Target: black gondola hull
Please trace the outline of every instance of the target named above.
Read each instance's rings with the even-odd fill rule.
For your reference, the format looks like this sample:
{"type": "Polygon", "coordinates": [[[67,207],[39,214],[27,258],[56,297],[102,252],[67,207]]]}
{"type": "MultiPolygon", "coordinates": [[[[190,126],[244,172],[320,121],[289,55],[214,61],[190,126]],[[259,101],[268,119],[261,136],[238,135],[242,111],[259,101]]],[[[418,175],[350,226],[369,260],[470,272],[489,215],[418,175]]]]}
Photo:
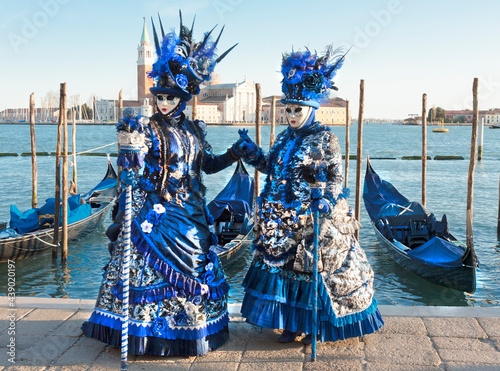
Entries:
{"type": "MultiPolygon", "coordinates": [[[[396,236],[386,230],[380,231],[375,222],[380,222],[379,210],[384,210],[385,205],[402,205],[409,200],[402,196],[393,185],[379,178],[368,161],[363,196],[366,208],[370,217],[375,234],[380,244],[393,260],[405,269],[432,283],[446,287],[474,294],[476,287],[476,274],[477,258],[473,246],[467,247],[458,241],[447,231],[445,239],[452,244],[463,249],[462,256],[458,255],[459,264],[441,264],[435,263],[435,259],[421,259],[415,258],[415,253],[406,246],[401,236],[396,238],[401,241],[395,241],[396,236]],[[411,257],[407,251],[411,251],[411,257]]],[[[390,218],[385,218],[385,224],[380,228],[401,228],[400,224],[389,222],[390,218]]],[[[406,228],[408,234],[407,238],[415,236],[423,237],[423,234],[413,234],[411,226],[406,228]]],[[[433,237],[426,232],[424,241],[420,241],[420,246],[433,237]]],[[[414,202],[412,208],[421,207],[420,204],[414,202]]],[[[402,211],[399,215],[406,213],[402,211]]],[[[397,206],[403,209],[405,207],[397,206]]]]}
{"type": "Polygon", "coordinates": [[[377,238],[380,244],[393,260],[407,270],[430,282],[446,287],[470,293],[474,293],[476,288],[476,272],[475,267],[464,265],[460,267],[443,267],[432,265],[422,264],[410,258],[405,252],[398,248],[381,234],[376,227],[372,224],[374,230],[377,238]]]}

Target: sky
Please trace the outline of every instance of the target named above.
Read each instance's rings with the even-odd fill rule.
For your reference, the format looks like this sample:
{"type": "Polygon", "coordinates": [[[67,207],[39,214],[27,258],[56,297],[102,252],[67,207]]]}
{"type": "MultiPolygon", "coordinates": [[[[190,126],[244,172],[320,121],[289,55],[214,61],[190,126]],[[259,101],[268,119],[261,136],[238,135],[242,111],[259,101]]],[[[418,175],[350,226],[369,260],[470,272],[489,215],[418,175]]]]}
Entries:
{"type": "Polygon", "coordinates": [[[185,23],[190,24],[196,14],[194,36],[197,41],[215,25],[226,26],[218,48],[222,52],[238,41],[238,45],[215,69],[224,83],[246,80],[260,83],[263,96],[280,94],[280,66],[282,53],[307,48],[321,53],[328,44],[352,48],[334,80],[339,89],[337,96],[350,101],[352,117],[358,116],[360,79],[365,81],[364,118],[405,119],[411,114],[421,114],[422,93],[427,93],[428,108],[438,106],[447,109],[472,109],[472,84],[475,77],[479,78],[479,110],[500,107],[500,51],[499,26],[500,2],[492,0],[467,1],[419,0],[284,1],[242,0],[167,0],[160,1],[30,0],[16,1],[0,0],[0,109],[27,107],[30,93],[34,92],[36,105],[50,92],[58,92],[60,83],[67,82],[67,96],[80,95],[82,102],[89,101],[91,95],[106,99],[116,99],[121,88],[125,99],[137,99],[137,50],[145,16],[149,33],[152,38],[151,17],[160,14],[165,29],[179,29],[178,9],[182,10],[185,23]]]}

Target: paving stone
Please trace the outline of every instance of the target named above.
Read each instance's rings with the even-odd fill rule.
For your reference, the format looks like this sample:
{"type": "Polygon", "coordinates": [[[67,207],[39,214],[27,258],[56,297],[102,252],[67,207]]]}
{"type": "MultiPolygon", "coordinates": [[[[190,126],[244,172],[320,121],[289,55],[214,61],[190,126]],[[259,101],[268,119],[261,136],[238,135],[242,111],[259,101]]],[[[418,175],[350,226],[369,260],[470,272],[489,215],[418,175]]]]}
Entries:
{"type": "Polygon", "coordinates": [[[83,336],[79,337],[77,342],[73,346],[80,347],[99,347],[103,351],[108,345],[105,343],[95,339],[86,337],[87,336],[83,336]]]}
{"type": "Polygon", "coordinates": [[[277,339],[282,331],[280,330],[270,329],[253,326],[247,323],[233,323],[229,322],[230,339],[237,338],[247,340],[253,338],[273,338],[277,339]]]}
{"type": "Polygon", "coordinates": [[[28,308],[12,308],[0,307],[0,332],[4,331],[6,329],[10,326],[10,322],[11,322],[9,318],[10,315],[14,314],[15,320],[17,321],[21,319],[28,313],[34,309],[28,308]]]}
{"type": "Polygon", "coordinates": [[[5,333],[0,334],[0,352],[4,352],[10,346],[11,342],[11,338],[14,338],[14,342],[16,350],[26,349],[31,347],[34,344],[42,341],[45,336],[38,335],[34,336],[18,335],[10,335],[9,336],[7,332],[3,332],[5,333]]]}
{"type": "Polygon", "coordinates": [[[90,364],[96,360],[102,351],[102,350],[96,347],[71,347],[58,358],[55,363],[55,366],[64,366],[84,364],[90,364]]]}
{"type": "Polygon", "coordinates": [[[500,369],[500,352],[484,351],[460,350],[461,351],[446,349],[439,349],[438,351],[441,358],[443,362],[455,362],[476,363],[480,365],[483,364],[496,364],[500,369]]]}
{"type": "MultiPolygon", "coordinates": [[[[408,364],[391,364],[383,362],[370,362],[366,364],[366,371],[442,371],[443,369],[439,366],[410,365],[408,364]]],[[[384,320],[385,322],[385,317],[384,320]]]]}
{"type": "Polygon", "coordinates": [[[364,352],[366,361],[385,362],[395,364],[424,365],[439,365],[440,361],[439,357],[432,344],[429,338],[425,336],[419,335],[387,334],[378,334],[375,336],[365,336],[363,339],[365,343],[364,352]]]}
{"type": "Polygon", "coordinates": [[[15,365],[7,368],[2,369],[4,370],[15,371],[37,371],[44,370],[47,368],[44,366],[29,366],[15,365]]]}
{"type": "Polygon", "coordinates": [[[418,349],[431,350],[433,349],[433,345],[429,337],[420,335],[392,334],[384,334],[380,333],[373,336],[367,336],[363,337],[365,345],[365,350],[370,350],[376,348],[382,351],[393,349],[418,349]]]}
{"type": "Polygon", "coordinates": [[[146,364],[150,363],[159,365],[160,364],[171,364],[175,363],[184,364],[190,365],[197,357],[192,357],[170,356],[154,356],[147,354],[145,355],[136,356],[134,363],[141,363],[146,364]]]}
{"type": "Polygon", "coordinates": [[[234,371],[238,370],[239,362],[209,362],[199,363],[196,361],[194,361],[188,371],[234,371]]]}
{"type": "Polygon", "coordinates": [[[240,362],[254,362],[266,360],[271,361],[278,359],[284,359],[290,362],[302,362],[304,359],[304,345],[301,343],[296,341],[291,343],[284,344],[282,343],[278,343],[275,337],[271,338],[253,338],[248,340],[246,349],[240,362]]]}
{"type": "Polygon", "coordinates": [[[210,352],[203,356],[196,358],[194,362],[197,363],[238,362],[242,359],[242,354],[245,350],[248,339],[235,338],[231,333],[230,340],[216,350],[210,352]]]}
{"type": "Polygon", "coordinates": [[[238,371],[254,371],[258,370],[273,371],[284,371],[282,370],[291,371],[303,371],[303,362],[293,362],[286,358],[280,360],[270,361],[264,361],[244,363],[240,363],[238,371]]]}
{"type": "Polygon", "coordinates": [[[492,341],[496,348],[496,349],[500,351],[500,338],[491,338],[492,341]]]}
{"type": "MultiPolygon", "coordinates": [[[[365,344],[358,339],[360,338],[352,338],[345,340],[334,342],[317,343],[317,360],[323,360],[332,358],[345,357],[364,357],[363,349],[365,344]]],[[[306,361],[310,359],[311,353],[311,346],[306,346],[305,353],[305,357],[306,361]]]]}
{"type": "Polygon", "coordinates": [[[81,310],[76,312],[53,331],[52,335],[75,336],[80,336],[82,333],[81,327],[84,321],[88,320],[91,314],[91,311],[85,311],[81,310]]]}
{"type": "Polygon", "coordinates": [[[491,337],[500,337],[500,318],[478,318],[477,320],[485,332],[491,337]]]}
{"type": "Polygon", "coordinates": [[[186,371],[190,369],[191,364],[186,363],[168,362],[164,362],[150,363],[133,362],[129,363],[128,368],[129,371],[149,370],[156,371],[165,369],[169,370],[182,371],[186,371]]]}
{"type": "Polygon", "coordinates": [[[24,365],[49,365],[54,360],[58,358],[76,342],[79,339],[75,337],[51,336],[47,336],[38,343],[34,343],[32,347],[18,351],[18,362],[24,365]]]}
{"type": "Polygon", "coordinates": [[[488,337],[475,318],[443,318],[430,317],[426,318],[422,318],[430,336],[446,336],[457,337],[480,338],[484,338],[488,337]]]}
{"type": "Polygon", "coordinates": [[[305,362],[303,366],[303,370],[312,371],[329,371],[333,370],[344,371],[363,371],[363,365],[361,359],[336,359],[320,360],[319,358],[314,362],[305,362]]]}
{"type": "Polygon", "coordinates": [[[76,310],[61,309],[63,310],[55,309],[36,309],[17,322],[16,329],[16,335],[27,335],[31,336],[36,335],[49,335],[63,322],[74,314],[76,310]]]}
{"type": "Polygon", "coordinates": [[[471,364],[459,362],[451,362],[443,364],[445,365],[445,370],[448,371],[498,371],[499,367],[496,365],[485,365],[471,364]]]}
{"type": "MultiPolygon", "coordinates": [[[[120,367],[121,361],[121,354],[119,348],[114,348],[107,346],[104,349],[93,363],[89,362],[91,366],[88,370],[116,370],[120,367]]],[[[129,356],[128,360],[131,362],[135,360],[135,356],[129,356]]]]}
{"type": "Polygon", "coordinates": [[[460,350],[483,351],[496,351],[494,344],[486,341],[482,341],[478,339],[470,338],[441,337],[433,337],[432,340],[438,349],[451,349],[460,350]]]}
{"type": "Polygon", "coordinates": [[[67,365],[61,366],[62,365],[50,366],[48,368],[44,368],[43,370],[48,371],[85,371],[89,368],[87,364],[76,364],[74,365],[67,365]]]}
{"type": "Polygon", "coordinates": [[[378,333],[395,333],[411,335],[427,335],[427,330],[422,319],[418,317],[384,317],[384,322],[385,324],[378,333]]]}

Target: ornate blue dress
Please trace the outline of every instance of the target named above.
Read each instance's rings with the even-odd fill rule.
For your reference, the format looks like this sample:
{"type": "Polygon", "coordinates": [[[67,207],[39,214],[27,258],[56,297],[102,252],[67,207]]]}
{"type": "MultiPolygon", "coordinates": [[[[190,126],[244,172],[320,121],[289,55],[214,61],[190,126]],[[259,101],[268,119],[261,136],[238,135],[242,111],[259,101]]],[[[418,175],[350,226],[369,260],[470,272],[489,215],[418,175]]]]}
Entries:
{"type": "MultiPolygon", "coordinates": [[[[129,316],[129,353],[136,354],[199,356],[219,347],[228,340],[227,284],[217,256],[209,250],[212,240],[208,225],[208,216],[204,197],[205,189],[202,183],[201,172],[213,173],[223,169],[237,160],[231,150],[220,156],[212,155],[210,146],[205,140],[204,122],[186,120],[183,114],[177,119],[165,119],[157,114],[152,117],[144,129],[147,147],[142,174],[133,193],[133,209],[131,235],[131,250],[129,316]]],[[[111,259],[105,268],[104,277],[93,313],[83,327],[85,335],[116,346],[120,346],[122,309],[122,291],[121,272],[123,241],[121,231],[111,245],[111,259]]]]}
{"type": "Polygon", "coordinates": [[[243,283],[245,293],[241,313],[249,323],[263,327],[312,333],[312,266],[313,220],[310,209],[312,187],[321,187],[330,209],[328,214],[320,216],[318,306],[318,338],[322,341],[333,341],[370,334],[384,325],[373,295],[373,272],[354,234],[360,227],[346,201],[348,191],[342,187],[342,159],[337,137],[326,127],[316,123],[296,131],[290,127],[281,133],[267,156],[260,152],[256,158],[247,162],[255,166],[260,171],[267,174],[266,184],[259,198],[259,215],[254,229],[253,260],[243,283]],[[330,176],[326,183],[315,185],[306,172],[312,165],[328,164],[330,176]]]}

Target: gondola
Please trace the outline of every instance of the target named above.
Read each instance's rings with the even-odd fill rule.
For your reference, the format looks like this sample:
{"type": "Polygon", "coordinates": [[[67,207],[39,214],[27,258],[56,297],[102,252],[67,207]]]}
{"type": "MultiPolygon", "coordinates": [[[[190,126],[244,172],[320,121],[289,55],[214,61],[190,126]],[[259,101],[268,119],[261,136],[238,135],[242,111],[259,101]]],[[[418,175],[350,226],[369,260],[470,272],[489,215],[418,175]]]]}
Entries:
{"type": "Polygon", "coordinates": [[[390,183],[380,178],[368,161],[364,184],[363,197],[365,206],[370,218],[377,238],[381,245],[395,262],[422,278],[439,285],[474,294],[476,287],[476,269],[478,262],[473,246],[469,248],[449,233],[446,215],[439,221],[418,202],[411,202],[404,196],[390,183]]]}
{"type": "MultiPolygon", "coordinates": [[[[87,215],[80,220],[75,212],[74,216],[75,221],[72,223],[68,218],[68,240],[76,239],[95,230],[104,220],[108,212],[112,207],[115,202],[117,195],[117,175],[109,160],[106,174],[100,183],[86,194],[72,196],[74,200],[78,199],[78,204],[83,206],[84,212],[79,215],[87,215]]],[[[36,230],[12,236],[12,230],[13,229],[0,231],[0,236],[6,236],[11,235],[10,237],[0,238],[0,262],[24,259],[51,249],[53,245],[53,215],[43,214],[43,206],[39,209],[32,209],[35,214],[36,211],[36,222],[41,226],[36,230]],[[42,213],[38,212],[42,209],[42,213]]],[[[62,237],[62,226],[59,229],[59,242],[62,237]]],[[[71,214],[71,205],[69,209],[71,214]]]]}
{"type": "Polygon", "coordinates": [[[218,255],[223,267],[226,267],[243,255],[251,245],[253,238],[253,204],[254,182],[252,177],[250,177],[243,164],[240,159],[231,178],[225,187],[207,206],[210,213],[214,220],[213,227],[213,232],[217,235],[218,241],[217,245],[212,246],[212,250],[218,255]]]}

